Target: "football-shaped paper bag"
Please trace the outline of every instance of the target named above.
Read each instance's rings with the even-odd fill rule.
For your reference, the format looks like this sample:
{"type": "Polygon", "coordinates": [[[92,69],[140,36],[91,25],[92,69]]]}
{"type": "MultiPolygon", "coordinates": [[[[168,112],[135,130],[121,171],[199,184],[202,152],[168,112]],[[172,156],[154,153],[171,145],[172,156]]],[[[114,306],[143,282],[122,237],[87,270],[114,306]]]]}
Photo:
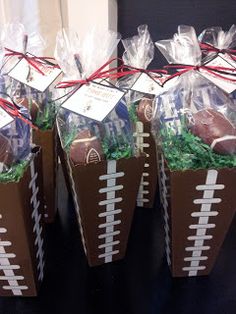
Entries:
{"type": "Polygon", "coordinates": [[[83,130],[78,133],[78,134],[72,143],[70,149],[70,157],[74,165],[84,165],[90,163],[95,163],[104,160],[104,156],[100,141],[98,139],[96,136],[91,136],[91,134],[89,130],[83,130]]]}
{"type": "Polygon", "coordinates": [[[152,99],[144,98],[143,97],[139,103],[136,109],[136,112],[138,117],[141,122],[146,123],[144,122],[149,122],[151,121],[153,116],[152,99]]]}
{"type": "Polygon", "coordinates": [[[225,155],[230,154],[236,154],[236,130],[232,123],[221,113],[216,111],[212,109],[204,109],[192,115],[191,123],[190,121],[189,125],[190,129],[193,134],[201,138],[203,142],[207,144],[217,153],[225,155]]]}

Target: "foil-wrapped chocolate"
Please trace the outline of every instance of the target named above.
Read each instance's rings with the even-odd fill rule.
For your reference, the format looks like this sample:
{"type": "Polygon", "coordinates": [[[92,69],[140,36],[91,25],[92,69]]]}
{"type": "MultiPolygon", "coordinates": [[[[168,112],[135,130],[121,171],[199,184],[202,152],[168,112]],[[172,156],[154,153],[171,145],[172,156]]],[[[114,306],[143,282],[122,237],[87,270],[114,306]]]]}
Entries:
{"type": "Polygon", "coordinates": [[[198,112],[192,115],[192,119],[190,121],[189,126],[192,133],[202,139],[204,143],[208,144],[217,153],[225,155],[230,154],[236,154],[236,130],[232,123],[221,113],[216,111],[212,109],[206,109],[198,112]]]}
{"type": "Polygon", "coordinates": [[[153,111],[152,104],[153,100],[152,99],[144,98],[142,99],[141,99],[136,109],[136,112],[138,117],[140,121],[144,123],[146,122],[150,122],[152,120],[153,116],[153,111]]]}
{"type": "Polygon", "coordinates": [[[96,163],[102,161],[100,160],[104,160],[104,156],[101,144],[99,140],[96,136],[92,136],[89,130],[87,129],[79,132],[75,139],[73,141],[70,148],[70,157],[74,165],[83,165],[91,163],[96,163]]]}

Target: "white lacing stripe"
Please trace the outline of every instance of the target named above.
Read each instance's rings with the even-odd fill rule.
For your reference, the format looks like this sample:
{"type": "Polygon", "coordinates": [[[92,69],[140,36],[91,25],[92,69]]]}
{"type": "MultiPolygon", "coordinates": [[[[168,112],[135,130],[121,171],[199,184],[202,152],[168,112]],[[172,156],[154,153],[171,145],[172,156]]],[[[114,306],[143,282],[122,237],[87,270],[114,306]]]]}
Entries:
{"type": "Polygon", "coordinates": [[[111,256],[115,255],[119,253],[119,250],[114,250],[116,251],[113,251],[105,253],[99,255],[98,258],[102,258],[111,256]]]}
{"type": "Polygon", "coordinates": [[[42,229],[43,229],[41,225],[42,214],[38,211],[40,204],[40,202],[37,197],[38,196],[39,188],[37,184],[36,178],[38,177],[37,172],[35,172],[35,168],[34,161],[31,161],[30,165],[31,179],[30,184],[29,182],[29,187],[32,191],[31,204],[33,204],[33,211],[31,215],[31,216],[34,221],[33,231],[36,235],[35,241],[35,245],[37,248],[36,257],[38,260],[38,264],[37,268],[39,269],[39,280],[43,280],[44,270],[44,260],[43,262],[44,254],[43,248],[42,229]]]}
{"type": "Polygon", "coordinates": [[[124,172],[119,172],[117,173],[113,173],[99,176],[99,180],[103,181],[104,180],[114,179],[117,178],[122,177],[124,176],[124,172]]]}
{"type": "Polygon", "coordinates": [[[97,237],[100,239],[103,239],[109,237],[115,236],[120,234],[120,230],[116,230],[118,231],[109,232],[109,233],[101,234],[97,237]]]}
{"type": "Polygon", "coordinates": [[[117,214],[121,213],[123,211],[121,209],[118,209],[114,210],[110,210],[105,212],[99,213],[98,217],[99,216],[100,217],[104,217],[117,214]]]}
{"type": "Polygon", "coordinates": [[[107,186],[109,187],[99,189],[99,193],[105,193],[115,191],[122,190],[124,188],[123,185],[118,185],[114,186],[107,186]]]}
{"type": "Polygon", "coordinates": [[[225,135],[225,136],[215,139],[212,143],[210,147],[211,147],[213,150],[215,146],[219,143],[223,141],[234,140],[236,140],[236,136],[230,135],[225,135]]]}

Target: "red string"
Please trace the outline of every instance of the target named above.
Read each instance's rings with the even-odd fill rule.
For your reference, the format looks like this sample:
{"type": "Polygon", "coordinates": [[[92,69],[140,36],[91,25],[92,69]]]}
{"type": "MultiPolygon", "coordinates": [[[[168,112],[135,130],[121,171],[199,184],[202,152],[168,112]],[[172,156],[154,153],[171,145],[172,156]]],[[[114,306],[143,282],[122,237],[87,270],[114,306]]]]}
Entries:
{"type": "Polygon", "coordinates": [[[9,114],[13,117],[21,119],[21,120],[27,124],[28,124],[33,128],[37,130],[39,129],[34,125],[33,125],[31,121],[24,117],[23,116],[18,109],[15,104],[12,103],[5,99],[0,97],[0,107],[1,107],[9,114]]]}
{"type": "Polygon", "coordinates": [[[235,57],[236,51],[236,50],[227,48],[228,49],[219,49],[209,44],[205,43],[198,43],[200,44],[200,48],[204,51],[209,52],[214,52],[218,54],[219,53],[224,53],[222,54],[226,53],[234,60],[236,60],[236,55],[235,57]]]}
{"type": "Polygon", "coordinates": [[[119,58],[113,58],[105,63],[103,66],[98,69],[86,79],[76,80],[72,80],[60,82],[56,85],[56,88],[65,88],[72,87],[78,85],[83,85],[93,81],[97,79],[115,79],[134,74],[143,72],[147,74],[154,73],[167,74],[167,70],[158,70],[160,69],[152,70],[146,70],[130,66],[124,65],[123,60],[119,58]],[[118,60],[118,61],[122,61],[120,66],[111,68],[107,70],[103,70],[113,62],[118,60]],[[124,70],[127,69],[129,70],[124,70]]]}
{"type": "Polygon", "coordinates": [[[9,52],[5,54],[6,57],[17,56],[21,59],[25,59],[31,66],[37,70],[40,74],[45,75],[45,74],[39,67],[39,65],[44,65],[46,64],[41,61],[43,61],[47,63],[47,66],[55,68],[59,68],[59,66],[55,64],[55,65],[48,61],[49,60],[55,60],[54,58],[50,57],[40,57],[27,55],[23,53],[15,51],[11,49],[7,48],[4,49],[9,52]]]}
{"type": "Polygon", "coordinates": [[[220,74],[231,75],[236,75],[236,73],[228,73],[231,72],[235,72],[236,70],[236,69],[229,68],[217,66],[213,66],[199,65],[200,66],[192,65],[176,65],[172,64],[174,65],[167,65],[163,67],[167,69],[173,68],[171,69],[174,69],[181,70],[176,73],[172,75],[169,76],[164,82],[164,83],[169,80],[175,77],[181,76],[183,74],[192,70],[198,71],[203,70],[207,71],[208,73],[212,74],[217,77],[225,80],[228,81],[236,82],[236,79],[226,77],[220,74]]]}

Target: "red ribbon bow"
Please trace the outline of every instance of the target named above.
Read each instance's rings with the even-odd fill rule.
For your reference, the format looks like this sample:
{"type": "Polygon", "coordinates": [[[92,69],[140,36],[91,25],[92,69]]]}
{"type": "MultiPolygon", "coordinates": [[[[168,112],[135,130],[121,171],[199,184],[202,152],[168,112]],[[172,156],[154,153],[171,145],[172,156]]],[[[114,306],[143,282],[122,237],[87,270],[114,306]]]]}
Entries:
{"type": "Polygon", "coordinates": [[[19,118],[27,124],[28,124],[33,128],[37,130],[38,128],[34,125],[33,125],[31,121],[24,117],[20,112],[17,106],[13,103],[5,99],[0,97],[0,107],[1,107],[9,114],[13,117],[16,118],[16,117],[19,118]]]}
{"type": "Polygon", "coordinates": [[[167,70],[146,70],[137,68],[130,66],[124,65],[123,60],[119,58],[113,58],[107,62],[101,67],[88,77],[89,78],[78,80],[72,80],[68,81],[60,82],[56,85],[56,88],[64,88],[73,87],[77,85],[83,85],[93,81],[96,79],[115,79],[134,74],[143,72],[147,74],[154,73],[167,74],[167,70]],[[115,61],[120,61],[121,65],[120,66],[111,68],[107,70],[103,70],[110,65],[110,64],[115,61]],[[124,70],[127,69],[129,70],[124,70]]]}
{"type": "Polygon", "coordinates": [[[235,79],[226,77],[220,74],[231,75],[236,75],[236,73],[231,73],[236,71],[236,69],[228,68],[224,67],[216,66],[198,65],[200,66],[192,65],[186,65],[182,64],[178,65],[174,64],[172,64],[164,66],[164,68],[168,69],[172,69],[181,70],[169,76],[164,82],[164,83],[171,79],[175,77],[181,76],[183,74],[192,70],[197,71],[204,70],[210,74],[212,74],[217,77],[225,80],[228,81],[236,82],[236,77],[235,79]]]}
{"type": "Polygon", "coordinates": [[[45,74],[40,68],[41,64],[42,65],[46,66],[44,62],[46,62],[47,66],[55,68],[59,68],[59,66],[50,62],[49,60],[55,60],[54,58],[50,57],[40,57],[28,55],[23,53],[12,50],[8,48],[5,48],[6,52],[7,51],[9,52],[4,55],[7,57],[16,56],[20,58],[21,59],[25,59],[31,66],[37,70],[40,74],[45,75],[45,74]]]}
{"type": "Polygon", "coordinates": [[[236,50],[227,48],[225,49],[219,49],[209,44],[205,43],[199,43],[200,45],[200,47],[203,51],[208,53],[209,52],[213,52],[218,54],[221,53],[227,53],[232,59],[233,60],[235,61],[236,59],[236,50]]]}

